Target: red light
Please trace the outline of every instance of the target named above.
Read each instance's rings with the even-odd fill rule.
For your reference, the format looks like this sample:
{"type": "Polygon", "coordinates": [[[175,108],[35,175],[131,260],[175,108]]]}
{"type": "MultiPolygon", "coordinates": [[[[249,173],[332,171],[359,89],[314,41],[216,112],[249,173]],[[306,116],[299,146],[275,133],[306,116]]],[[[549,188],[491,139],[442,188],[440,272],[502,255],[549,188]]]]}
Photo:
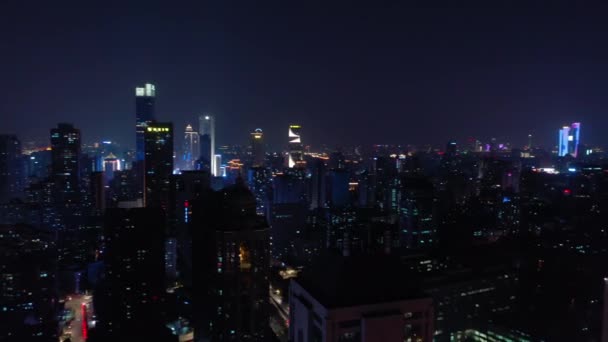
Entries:
{"type": "Polygon", "coordinates": [[[86,304],[82,302],[82,338],[85,340],[89,339],[88,338],[88,328],[87,317],[86,304]]]}
{"type": "Polygon", "coordinates": [[[184,205],[187,209],[189,206],[189,201],[187,200],[184,201],[184,205]]]}
{"type": "Polygon", "coordinates": [[[564,195],[569,195],[571,194],[571,190],[569,189],[564,189],[563,192],[564,195]]]}

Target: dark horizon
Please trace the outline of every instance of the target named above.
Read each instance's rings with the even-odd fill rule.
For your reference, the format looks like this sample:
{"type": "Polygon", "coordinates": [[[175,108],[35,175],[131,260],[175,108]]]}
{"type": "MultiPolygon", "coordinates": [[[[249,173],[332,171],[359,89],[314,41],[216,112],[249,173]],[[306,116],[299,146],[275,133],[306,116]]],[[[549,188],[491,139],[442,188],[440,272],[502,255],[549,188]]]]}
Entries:
{"type": "Polygon", "coordinates": [[[39,4],[34,8],[12,1],[1,5],[0,36],[4,52],[0,57],[0,71],[4,77],[0,110],[5,119],[1,133],[16,133],[23,140],[48,137],[48,130],[59,122],[70,122],[82,130],[84,142],[110,138],[130,147],[134,145],[134,87],[150,81],[157,86],[158,120],[174,122],[177,132],[189,122],[196,126],[197,115],[209,111],[216,116],[218,144],[247,143],[250,131],[262,127],[272,148],[286,146],[286,129],[291,122],[303,125],[303,143],[312,145],[423,144],[443,145],[451,139],[503,137],[515,145],[523,145],[531,132],[536,144],[549,148],[557,144],[557,129],[576,120],[582,123],[582,144],[606,145],[601,128],[608,125],[608,116],[602,115],[608,105],[603,90],[608,79],[607,48],[600,44],[608,28],[602,11],[590,7],[490,5],[419,7],[396,3],[371,7],[335,4],[312,4],[300,5],[275,2],[266,6],[251,3],[227,4],[187,3],[179,7],[156,3],[100,4],[69,2],[39,4]]]}

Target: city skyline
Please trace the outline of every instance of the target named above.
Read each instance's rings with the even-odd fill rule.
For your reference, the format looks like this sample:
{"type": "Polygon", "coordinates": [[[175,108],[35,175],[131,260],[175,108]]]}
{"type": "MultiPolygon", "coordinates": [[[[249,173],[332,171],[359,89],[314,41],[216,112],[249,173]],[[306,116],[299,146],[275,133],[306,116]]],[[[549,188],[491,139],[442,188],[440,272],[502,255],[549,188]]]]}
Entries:
{"type": "Polygon", "coordinates": [[[521,8],[485,8],[481,7],[423,8],[400,4],[370,8],[333,4],[324,9],[314,6],[296,9],[283,5],[266,12],[263,7],[245,3],[240,6],[188,4],[172,10],[152,3],[141,14],[133,4],[84,11],[80,6],[41,5],[40,10],[45,16],[27,12],[21,5],[9,4],[3,13],[9,14],[3,23],[24,40],[4,39],[8,45],[1,59],[7,82],[0,87],[5,97],[0,110],[7,119],[2,133],[21,132],[24,139],[44,137],[47,128],[58,122],[70,122],[82,129],[84,142],[110,138],[130,147],[133,105],[129,90],[148,81],[157,85],[157,120],[174,122],[177,128],[194,122],[196,116],[207,111],[216,114],[219,143],[246,142],[248,132],[258,127],[264,128],[269,145],[284,147],[281,129],[294,121],[306,126],[308,142],[333,145],[345,143],[442,144],[456,132],[485,139],[503,134],[516,144],[532,132],[539,143],[554,144],[554,128],[569,122],[585,122],[585,143],[606,145],[600,128],[608,125],[604,113],[607,104],[602,93],[608,69],[588,56],[605,56],[603,48],[594,43],[600,36],[594,27],[605,27],[600,15],[591,9],[578,9],[586,20],[571,16],[570,8],[556,5],[545,13],[532,6],[521,8]],[[72,34],[63,35],[42,29],[53,25],[72,34]],[[331,134],[336,126],[344,128],[340,137],[331,134]]]}
{"type": "Polygon", "coordinates": [[[6,1],[1,6],[0,97],[0,252],[0,341],[78,342],[121,341],[367,342],[608,341],[608,142],[602,133],[608,125],[606,87],[608,49],[601,44],[608,28],[604,13],[597,8],[556,4],[474,3],[242,2],[45,2],[35,5],[6,1]]]}

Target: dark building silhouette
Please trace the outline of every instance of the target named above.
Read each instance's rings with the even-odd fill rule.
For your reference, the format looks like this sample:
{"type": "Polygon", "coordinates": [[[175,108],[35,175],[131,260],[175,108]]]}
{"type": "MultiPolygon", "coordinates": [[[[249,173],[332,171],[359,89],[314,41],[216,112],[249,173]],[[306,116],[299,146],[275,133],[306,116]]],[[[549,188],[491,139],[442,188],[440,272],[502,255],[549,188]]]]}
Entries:
{"type": "Polygon", "coordinates": [[[311,175],[310,208],[313,209],[322,208],[326,207],[327,190],[326,179],[326,160],[321,158],[316,158],[312,160],[310,167],[311,169],[311,175]]]}
{"type": "Polygon", "coordinates": [[[52,160],[51,169],[51,177],[56,189],[55,198],[58,203],[77,203],[80,198],[80,182],[81,140],[80,130],[75,128],[72,124],[60,123],[57,128],[51,129],[50,133],[51,135],[52,160]]]}
{"type": "Polygon", "coordinates": [[[56,305],[57,300],[55,271],[57,258],[52,234],[27,225],[0,225],[0,249],[2,257],[0,261],[0,341],[57,341],[56,305]]]}
{"type": "Polygon", "coordinates": [[[164,239],[165,235],[164,214],[155,208],[111,208],[106,211],[104,227],[104,236],[105,248],[103,254],[105,266],[105,278],[95,292],[94,303],[98,321],[96,329],[99,335],[109,338],[143,337],[163,327],[161,316],[164,291],[164,239]]]}
{"type": "Polygon", "coordinates": [[[253,132],[251,134],[251,142],[252,164],[255,167],[260,167],[264,165],[265,161],[265,154],[264,135],[262,129],[258,128],[253,132]]]}
{"type": "Polygon", "coordinates": [[[0,202],[5,202],[13,198],[21,196],[24,188],[24,165],[21,156],[21,144],[15,135],[0,135],[0,202]]]}
{"type": "Polygon", "coordinates": [[[168,210],[171,187],[171,180],[173,172],[173,125],[170,123],[159,123],[155,122],[147,125],[145,132],[145,159],[144,163],[145,175],[144,181],[145,187],[145,205],[148,207],[161,207],[168,210]]]}
{"type": "Polygon", "coordinates": [[[264,217],[256,215],[255,197],[246,187],[243,181],[239,178],[236,184],[217,192],[210,191],[194,201],[192,222],[194,234],[194,258],[200,271],[194,278],[195,300],[199,303],[210,303],[197,309],[196,318],[201,331],[218,341],[266,341],[269,337],[268,289],[269,283],[269,229],[264,217]]]}

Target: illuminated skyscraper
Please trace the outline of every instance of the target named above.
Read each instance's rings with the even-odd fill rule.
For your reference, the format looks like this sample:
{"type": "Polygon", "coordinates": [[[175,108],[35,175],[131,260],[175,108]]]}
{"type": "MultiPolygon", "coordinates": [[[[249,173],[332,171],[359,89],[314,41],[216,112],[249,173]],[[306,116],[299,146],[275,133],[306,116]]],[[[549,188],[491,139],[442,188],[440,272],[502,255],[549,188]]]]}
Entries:
{"type": "Polygon", "coordinates": [[[50,133],[51,135],[52,161],[51,169],[52,173],[52,179],[55,185],[57,192],[57,200],[61,202],[70,202],[77,203],[80,193],[80,168],[81,146],[81,139],[80,130],[75,128],[70,124],[60,123],[57,128],[51,129],[50,133]]]}
{"type": "Polygon", "coordinates": [[[209,168],[210,171],[213,176],[217,176],[218,174],[217,170],[220,166],[216,166],[215,151],[215,121],[213,116],[205,114],[199,117],[200,148],[201,149],[200,156],[201,161],[204,166],[209,168]]]}
{"type": "Polygon", "coordinates": [[[181,166],[183,170],[193,170],[195,169],[194,165],[197,159],[200,155],[199,133],[193,130],[192,126],[189,123],[186,127],[184,139],[184,147],[181,166]]]}
{"type": "Polygon", "coordinates": [[[144,140],[145,127],[150,123],[155,120],[155,86],[152,84],[145,84],[144,87],[137,87],[136,92],[136,161],[141,161],[145,159],[144,140]]]}
{"type": "Polygon", "coordinates": [[[559,130],[559,137],[558,152],[558,156],[562,157],[567,155],[568,153],[568,141],[570,134],[569,135],[570,129],[570,127],[566,126],[563,127],[563,128],[559,130]]]}
{"type": "Polygon", "coordinates": [[[171,179],[173,171],[173,125],[170,123],[159,123],[155,122],[147,125],[145,133],[145,162],[144,160],[145,176],[144,182],[145,186],[145,205],[148,207],[161,207],[168,210],[169,199],[169,195],[171,188],[171,179]]]}
{"type": "Polygon", "coordinates": [[[263,134],[262,129],[258,128],[253,132],[251,134],[251,146],[253,166],[256,167],[263,166],[265,158],[265,152],[263,134]]]}
{"type": "Polygon", "coordinates": [[[580,123],[576,122],[571,124],[571,126],[565,126],[559,130],[559,135],[558,156],[562,157],[568,155],[576,158],[578,155],[578,149],[580,138],[580,123]]]}
{"type": "Polygon", "coordinates": [[[288,159],[287,162],[289,169],[303,164],[303,145],[301,139],[301,132],[300,134],[301,126],[299,125],[290,125],[288,133],[289,143],[288,159]]]}
{"type": "Polygon", "coordinates": [[[572,156],[576,158],[578,155],[578,151],[580,136],[580,123],[578,122],[574,122],[576,123],[572,123],[570,129],[570,133],[568,141],[568,153],[572,156]]]}
{"type": "Polygon", "coordinates": [[[120,171],[121,169],[120,165],[120,161],[114,154],[110,153],[107,157],[104,158],[104,170],[106,179],[108,182],[114,178],[114,172],[116,171],[120,171]]]}

